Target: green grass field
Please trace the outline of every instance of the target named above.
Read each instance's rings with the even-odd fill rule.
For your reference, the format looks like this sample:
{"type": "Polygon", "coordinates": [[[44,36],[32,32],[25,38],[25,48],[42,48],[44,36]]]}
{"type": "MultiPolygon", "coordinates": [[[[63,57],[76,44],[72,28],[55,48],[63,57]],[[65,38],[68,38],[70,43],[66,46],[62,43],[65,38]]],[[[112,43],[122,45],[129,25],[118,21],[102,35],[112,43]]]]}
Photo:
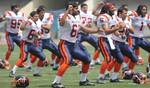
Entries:
{"type": "MultiPolygon", "coordinates": [[[[150,87],[150,83],[148,82],[147,84],[141,85],[135,84],[131,82],[133,81],[124,81],[120,83],[110,83],[108,80],[108,83],[104,84],[96,84],[96,86],[92,87],[80,87],[79,84],[79,76],[80,78],[79,72],[80,68],[78,67],[70,67],[65,74],[62,80],[62,82],[65,86],[65,88],[148,88],[150,87]]],[[[25,75],[30,78],[30,83],[29,88],[51,88],[50,85],[53,80],[55,76],[56,71],[53,71],[51,67],[49,65],[48,67],[44,67],[42,70],[42,77],[34,77],[32,76],[32,72],[26,72],[24,68],[21,68],[17,70],[17,74],[20,75],[25,75]]],[[[11,83],[12,78],[8,77],[8,75],[10,71],[4,70],[5,69],[0,69],[0,88],[11,88],[10,81],[11,83]]],[[[98,77],[99,70],[99,66],[95,66],[95,68],[91,69],[90,69],[89,73],[88,78],[90,81],[95,82],[97,77],[98,77]]],[[[136,66],[135,71],[140,71],[145,73],[145,68],[147,64],[147,60],[148,54],[144,51],[142,49],[142,57],[144,57],[145,61],[144,65],[140,65],[136,66]]],[[[16,47],[10,58],[10,62],[12,66],[14,65],[16,60],[19,56],[19,49],[17,48],[16,47]]],[[[3,45],[0,45],[0,58],[4,58],[6,50],[7,50],[7,46],[3,45]]],[[[91,46],[87,46],[87,47],[91,54],[93,52],[93,48],[91,46]]],[[[50,58],[50,55],[48,51],[44,51],[48,58],[50,58]]],[[[33,67],[36,65],[35,63],[33,67]]]]}

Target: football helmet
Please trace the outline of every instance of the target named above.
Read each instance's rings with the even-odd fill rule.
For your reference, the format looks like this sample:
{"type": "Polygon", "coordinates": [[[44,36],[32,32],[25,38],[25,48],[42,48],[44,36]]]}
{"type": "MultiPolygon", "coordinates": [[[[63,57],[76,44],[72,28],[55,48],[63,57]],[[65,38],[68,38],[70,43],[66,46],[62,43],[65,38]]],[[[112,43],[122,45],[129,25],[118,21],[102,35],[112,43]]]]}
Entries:
{"type": "Polygon", "coordinates": [[[134,83],[140,84],[144,84],[147,83],[147,77],[144,73],[140,72],[138,72],[134,74],[132,79],[134,83]]]}
{"type": "Polygon", "coordinates": [[[20,76],[15,76],[12,81],[11,83],[13,88],[27,88],[29,85],[29,81],[28,77],[24,76],[22,76],[18,75],[20,76]]]}
{"type": "Polygon", "coordinates": [[[134,74],[134,72],[130,70],[127,69],[123,71],[122,74],[122,78],[127,80],[131,80],[134,74]]]}

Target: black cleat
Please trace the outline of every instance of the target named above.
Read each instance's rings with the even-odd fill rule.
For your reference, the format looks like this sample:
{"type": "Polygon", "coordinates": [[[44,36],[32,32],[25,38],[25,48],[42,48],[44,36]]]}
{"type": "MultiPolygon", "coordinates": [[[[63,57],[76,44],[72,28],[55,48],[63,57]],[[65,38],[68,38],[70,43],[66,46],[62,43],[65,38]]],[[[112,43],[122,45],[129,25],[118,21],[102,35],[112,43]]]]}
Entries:
{"type": "Polygon", "coordinates": [[[41,75],[37,73],[32,75],[35,77],[41,77],[41,75]]]}
{"type": "Polygon", "coordinates": [[[114,80],[110,79],[110,82],[114,83],[119,82],[121,81],[117,78],[118,79],[112,79],[114,80]]]}
{"type": "Polygon", "coordinates": [[[110,74],[108,73],[107,72],[104,76],[104,80],[109,80],[110,78],[110,74]]]}
{"type": "Polygon", "coordinates": [[[14,77],[15,76],[15,72],[14,74],[12,70],[9,74],[9,77],[14,77]]]}
{"type": "Polygon", "coordinates": [[[97,84],[105,84],[106,83],[104,78],[98,78],[96,81],[97,84]]]}
{"type": "Polygon", "coordinates": [[[64,85],[63,85],[60,83],[54,83],[50,86],[53,88],[65,88],[64,85]]]}
{"type": "Polygon", "coordinates": [[[147,78],[150,78],[150,73],[147,73],[147,78]]]}
{"type": "Polygon", "coordinates": [[[59,66],[57,65],[58,66],[53,66],[53,68],[51,68],[55,71],[58,70],[59,66]]]}
{"type": "Polygon", "coordinates": [[[87,80],[82,82],[80,80],[79,85],[81,86],[95,86],[95,84],[90,82],[87,80]]]}

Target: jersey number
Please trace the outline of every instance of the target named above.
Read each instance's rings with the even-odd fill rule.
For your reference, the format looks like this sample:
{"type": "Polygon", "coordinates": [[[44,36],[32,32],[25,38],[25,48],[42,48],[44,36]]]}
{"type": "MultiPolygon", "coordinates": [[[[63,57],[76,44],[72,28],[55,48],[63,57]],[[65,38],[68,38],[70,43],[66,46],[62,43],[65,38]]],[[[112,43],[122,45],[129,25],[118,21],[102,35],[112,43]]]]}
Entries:
{"type": "Polygon", "coordinates": [[[22,20],[18,20],[18,22],[16,19],[12,19],[11,22],[11,28],[16,29],[14,28],[19,28],[21,23],[22,23],[22,20]]]}
{"type": "Polygon", "coordinates": [[[28,39],[31,40],[32,40],[35,32],[35,30],[31,30],[28,35],[28,39]]]}
{"type": "Polygon", "coordinates": [[[140,32],[141,31],[143,30],[143,22],[141,22],[140,32]]]}
{"type": "Polygon", "coordinates": [[[73,24],[71,33],[71,37],[75,37],[77,34],[77,29],[78,31],[77,27],[78,28],[76,24],[73,24]]]}
{"type": "Polygon", "coordinates": [[[88,18],[86,19],[86,17],[82,17],[82,24],[86,24],[85,23],[87,20],[88,25],[92,23],[92,18],[88,18]]]}

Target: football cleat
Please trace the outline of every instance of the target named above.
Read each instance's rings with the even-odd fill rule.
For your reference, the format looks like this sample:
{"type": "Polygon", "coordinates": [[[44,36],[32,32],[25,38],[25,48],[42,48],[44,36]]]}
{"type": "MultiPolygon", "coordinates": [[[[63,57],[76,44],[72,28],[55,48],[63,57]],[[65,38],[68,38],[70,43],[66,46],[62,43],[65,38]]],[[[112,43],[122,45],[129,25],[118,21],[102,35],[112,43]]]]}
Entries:
{"type": "Polygon", "coordinates": [[[95,63],[95,65],[101,65],[100,57],[99,59],[98,57],[95,63]]]}
{"type": "Polygon", "coordinates": [[[90,82],[91,81],[87,80],[82,82],[80,80],[79,85],[81,86],[95,86],[95,84],[90,82]]]}
{"type": "Polygon", "coordinates": [[[150,66],[148,65],[147,64],[146,71],[148,74],[150,71],[150,66]]]}
{"type": "Polygon", "coordinates": [[[150,78],[150,73],[147,73],[147,78],[150,78]]]}
{"type": "Polygon", "coordinates": [[[150,65],[147,65],[146,70],[147,74],[147,78],[150,78],[150,65]]]}
{"type": "Polygon", "coordinates": [[[57,68],[60,66],[56,66],[54,67],[53,65],[52,69],[55,71],[59,69],[57,68]]]}
{"type": "Polygon", "coordinates": [[[110,82],[114,83],[119,82],[121,81],[117,78],[118,79],[110,79],[110,82]]]}
{"type": "Polygon", "coordinates": [[[104,78],[98,78],[96,81],[97,84],[105,84],[106,83],[104,78]]]}
{"type": "Polygon", "coordinates": [[[95,61],[93,59],[90,64],[91,68],[92,67],[95,65],[95,61]]]}
{"type": "Polygon", "coordinates": [[[50,86],[53,88],[65,88],[64,85],[63,85],[60,83],[54,83],[50,86]]]}
{"type": "Polygon", "coordinates": [[[37,73],[32,75],[35,77],[41,77],[41,75],[37,73]]]}
{"type": "Polygon", "coordinates": [[[104,76],[104,80],[109,80],[110,78],[110,74],[108,73],[107,72],[104,76]]]}
{"type": "Polygon", "coordinates": [[[12,70],[9,74],[9,77],[14,77],[15,75],[15,74],[12,70]]]}
{"type": "Polygon", "coordinates": [[[0,68],[3,69],[5,68],[5,61],[1,59],[0,60],[0,68]]]}

